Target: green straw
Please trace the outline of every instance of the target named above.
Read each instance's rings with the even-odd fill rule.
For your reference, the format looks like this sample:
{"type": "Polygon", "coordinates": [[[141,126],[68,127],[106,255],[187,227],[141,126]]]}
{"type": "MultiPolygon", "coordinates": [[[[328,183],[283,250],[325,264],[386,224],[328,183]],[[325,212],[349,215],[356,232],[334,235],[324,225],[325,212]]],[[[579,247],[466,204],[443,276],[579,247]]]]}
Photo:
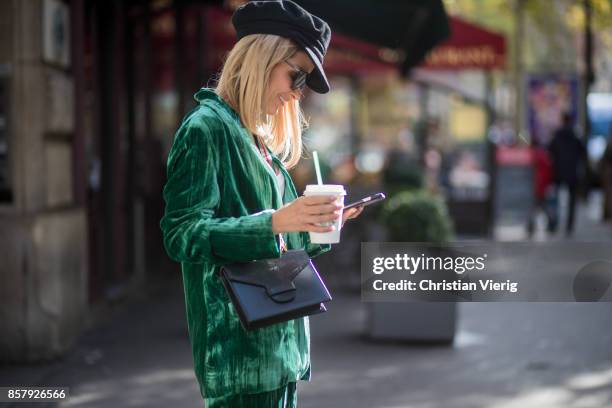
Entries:
{"type": "Polygon", "coordinates": [[[318,184],[321,185],[323,184],[321,175],[319,162],[318,155],[317,151],[313,151],[313,156],[316,174],[318,184]]]}

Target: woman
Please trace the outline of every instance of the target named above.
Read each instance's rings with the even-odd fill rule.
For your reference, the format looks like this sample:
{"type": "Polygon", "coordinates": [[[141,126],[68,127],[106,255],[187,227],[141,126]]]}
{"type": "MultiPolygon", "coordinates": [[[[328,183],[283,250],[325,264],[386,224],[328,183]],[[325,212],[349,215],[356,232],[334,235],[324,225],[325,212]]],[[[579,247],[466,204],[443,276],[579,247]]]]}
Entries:
{"type": "MultiPolygon", "coordinates": [[[[334,228],[317,225],[338,219],[341,206],[331,197],[299,197],[287,171],[298,162],[302,151],[301,132],[303,125],[299,102],[305,84],[315,91],[323,93],[330,89],[321,65],[329,42],[330,31],[326,23],[289,1],[256,1],[248,3],[237,10],[232,20],[239,39],[228,55],[215,90],[204,88],[194,95],[200,105],[186,116],[177,132],[168,160],[168,177],[164,192],[166,210],[161,222],[165,247],[169,256],[182,265],[188,324],[196,375],[206,407],[293,407],[297,404],[296,381],[310,379],[309,318],[301,318],[249,332],[244,330],[216,273],[221,265],[232,262],[279,257],[284,249],[304,248],[312,258],[330,249],[329,245],[310,244],[308,231],[326,232],[334,228]]],[[[344,212],[342,221],[358,216],[362,209],[344,212]]]]}

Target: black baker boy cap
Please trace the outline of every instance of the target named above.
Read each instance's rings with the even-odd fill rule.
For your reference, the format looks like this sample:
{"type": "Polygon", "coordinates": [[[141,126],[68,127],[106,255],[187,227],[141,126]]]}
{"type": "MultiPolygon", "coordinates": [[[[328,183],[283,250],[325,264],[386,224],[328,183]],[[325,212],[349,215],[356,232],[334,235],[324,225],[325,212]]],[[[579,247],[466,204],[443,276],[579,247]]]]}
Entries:
{"type": "Polygon", "coordinates": [[[267,0],[263,1],[252,1],[243,5],[236,10],[232,18],[232,22],[236,30],[238,39],[251,34],[273,34],[291,39],[309,56],[315,67],[311,74],[307,76],[306,84],[314,91],[320,93],[327,93],[330,89],[328,81],[323,68],[323,62],[331,37],[331,31],[327,23],[318,17],[313,15],[295,3],[289,0],[267,0]]]}

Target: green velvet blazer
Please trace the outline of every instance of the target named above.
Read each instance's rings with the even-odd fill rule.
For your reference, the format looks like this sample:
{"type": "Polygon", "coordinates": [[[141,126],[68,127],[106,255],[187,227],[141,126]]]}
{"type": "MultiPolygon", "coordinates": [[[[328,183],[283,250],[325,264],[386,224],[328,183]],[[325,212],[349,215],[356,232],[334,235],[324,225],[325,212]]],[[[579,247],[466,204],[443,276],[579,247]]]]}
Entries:
{"type": "MultiPolygon", "coordinates": [[[[274,390],[292,381],[310,380],[310,342],[308,318],[301,318],[249,332],[244,330],[217,274],[221,265],[233,262],[280,257],[279,237],[272,232],[272,213],[285,203],[293,201],[298,195],[290,176],[278,158],[273,155],[273,160],[283,173],[285,180],[285,192],[280,192],[275,174],[259,152],[249,131],[243,127],[238,114],[210,88],[203,88],[194,95],[199,105],[185,117],[176,133],[167,162],[167,181],[163,191],[166,208],[160,223],[165,248],[170,258],[181,263],[188,325],[196,375],[203,397],[218,397],[241,393],[256,393],[274,390]]],[[[289,249],[304,248],[312,258],[329,250],[330,246],[310,243],[308,232],[282,234],[289,249]]]]}

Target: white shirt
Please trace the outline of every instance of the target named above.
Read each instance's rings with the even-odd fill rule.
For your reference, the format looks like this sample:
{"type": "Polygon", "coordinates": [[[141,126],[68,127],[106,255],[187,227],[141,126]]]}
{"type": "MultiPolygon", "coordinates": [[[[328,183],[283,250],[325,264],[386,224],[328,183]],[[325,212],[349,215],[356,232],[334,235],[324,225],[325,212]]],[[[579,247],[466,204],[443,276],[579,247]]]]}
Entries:
{"type": "Polygon", "coordinates": [[[284,174],[278,168],[278,171],[276,173],[276,177],[278,182],[279,190],[281,193],[281,198],[285,197],[284,196],[285,187],[285,183],[284,174]]]}

